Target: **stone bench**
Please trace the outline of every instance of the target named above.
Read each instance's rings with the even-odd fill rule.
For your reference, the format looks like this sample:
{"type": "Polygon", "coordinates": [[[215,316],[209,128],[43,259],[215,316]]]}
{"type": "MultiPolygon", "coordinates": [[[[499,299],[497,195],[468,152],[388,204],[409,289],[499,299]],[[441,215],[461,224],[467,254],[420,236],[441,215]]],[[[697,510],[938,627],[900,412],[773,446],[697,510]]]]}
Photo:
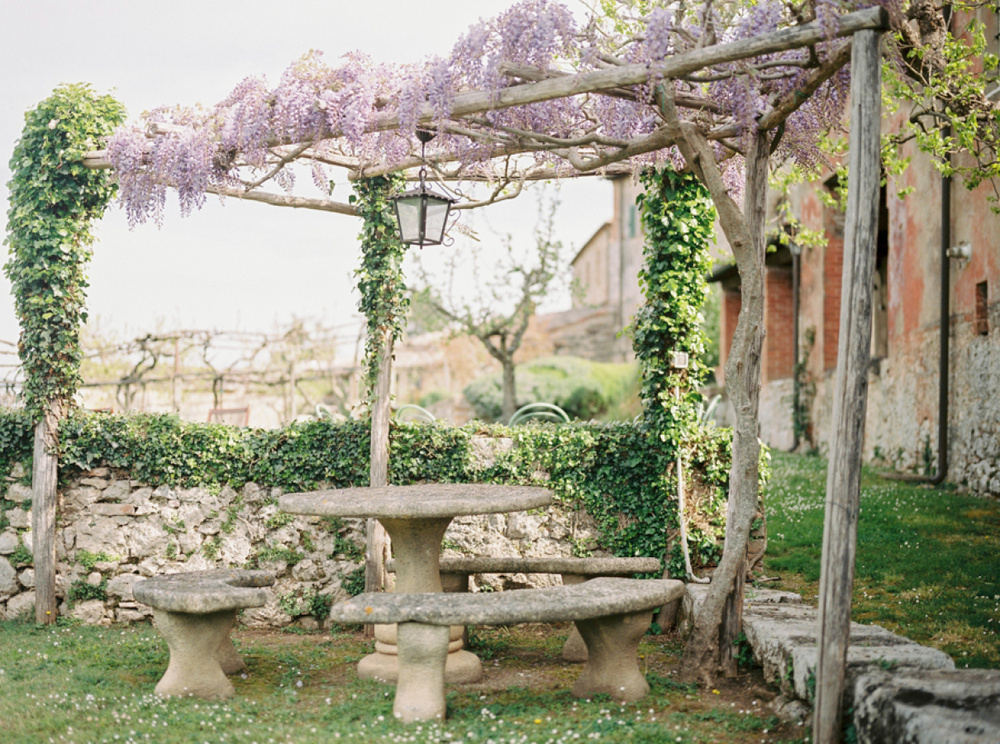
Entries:
{"type": "MultiPolygon", "coordinates": [[[[504,556],[462,556],[458,557],[443,557],[439,560],[442,585],[445,592],[468,592],[469,577],[478,574],[514,574],[523,573],[560,574],[564,586],[578,584],[596,577],[631,576],[638,573],[661,573],[661,564],[658,559],[647,557],[628,557],[504,556]]],[[[587,661],[587,647],[574,625],[563,647],[562,656],[566,661],[581,663],[587,661]]],[[[386,564],[386,571],[394,572],[394,559],[389,559],[386,564]]]]}
{"type": "Polygon", "coordinates": [[[685,585],[677,580],[642,580],[601,577],[579,584],[498,592],[412,594],[364,593],[331,608],[330,620],[345,623],[397,623],[399,670],[393,714],[405,722],[439,719],[445,716],[444,666],[449,640],[449,625],[501,625],[514,623],[575,621],[590,655],[571,691],[576,698],[605,693],[617,701],[632,702],[645,696],[650,688],[638,667],[638,644],[650,625],[654,609],[682,597],[685,585]]]}
{"type": "Polygon", "coordinates": [[[208,699],[226,699],[236,692],[226,675],[245,671],[246,665],[232,644],[230,633],[239,609],[262,606],[267,603],[271,592],[265,588],[274,584],[274,576],[270,572],[243,570],[208,570],[195,572],[168,574],[137,582],[132,589],[135,600],[153,608],[155,626],[167,642],[170,653],[168,668],[154,690],[161,696],[192,696],[208,699]]]}

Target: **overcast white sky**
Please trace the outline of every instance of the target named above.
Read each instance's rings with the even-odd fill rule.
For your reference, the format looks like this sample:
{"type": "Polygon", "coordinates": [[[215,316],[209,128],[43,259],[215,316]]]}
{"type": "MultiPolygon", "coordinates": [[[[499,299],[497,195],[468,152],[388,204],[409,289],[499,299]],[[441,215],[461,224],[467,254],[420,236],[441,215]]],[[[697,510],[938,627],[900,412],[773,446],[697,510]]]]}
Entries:
{"type": "MultiPolygon", "coordinates": [[[[429,54],[446,54],[458,36],[480,17],[489,17],[512,4],[509,0],[436,0],[427,4],[405,0],[193,0],[0,0],[0,165],[0,197],[5,226],[10,154],[23,126],[23,115],[61,83],[88,82],[100,93],[113,93],[133,117],[160,104],[216,104],[245,76],[264,74],[272,86],[289,64],[311,48],[323,51],[328,63],[356,48],[381,61],[416,61],[429,54]]],[[[357,314],[352,274],[358,263],[358,219],[344,216],[229,201],[223,207],[211,196],[207,207],[190,217],[181,219],[175,207],[169,210],[162,230],[151,224],[128,230],[122,211],[114,204],[100,224],[90,273],[89,308],[92,321],[122,338],[158,329],[185,328],[269,331],[298,317],[338,326],[357,314]]],[[[556,236],[575,251],[611,214],[611,187],[606,181],[587,179],[562,186],[556,236]]],[[[461,216],[486,238],[477,251],[498,243],[489,228],[529,240],[536,216],[536,200],[530,193],[516,201],[461,216]]],[[[1,277],[0,340],[15,341],[19,333],[7,278],[1,277]]]]}

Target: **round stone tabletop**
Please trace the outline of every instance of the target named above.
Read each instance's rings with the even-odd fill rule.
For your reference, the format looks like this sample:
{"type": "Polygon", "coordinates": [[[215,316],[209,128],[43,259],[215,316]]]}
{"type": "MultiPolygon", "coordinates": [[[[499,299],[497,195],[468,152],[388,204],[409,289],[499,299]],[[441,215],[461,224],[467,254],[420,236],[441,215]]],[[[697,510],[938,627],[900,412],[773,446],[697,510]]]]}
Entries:
{"type": "Polygon", "coordinates": [[[437,518],[519,511],[548,506],[553,500],[551,492],[541,487],[500,485],[496,484],[444,484],[436,483],[405,486],[363,487],[285,494],[279,498],[279,509],[289,513],[322,516],[391,518],[437,518]]]}

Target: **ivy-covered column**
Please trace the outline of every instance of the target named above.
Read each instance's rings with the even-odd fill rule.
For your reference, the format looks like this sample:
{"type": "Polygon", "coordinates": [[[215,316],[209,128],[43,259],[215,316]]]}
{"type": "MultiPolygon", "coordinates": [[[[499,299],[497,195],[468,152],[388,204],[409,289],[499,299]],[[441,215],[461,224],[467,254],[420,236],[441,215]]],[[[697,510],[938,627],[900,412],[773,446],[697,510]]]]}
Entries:
{"type": "MultiPolygon", "coordinates": [[[[395,215],[389,197],[402,185],[402,176],[394,175],[361,180],[354,184],[355,194],[351,198],[364,222],[360,237],[362,248],[362,267],[356,272],[361,298],[360,308],[367,320],[364,369],[365,393],[371,422],[371,447],[370,486],[375,487],[388,485],[388,457],[393,347],[402,334],[408,305],[401,268],[406,246],[397,238],[395,215]]],[[[367,524],[366,591],[379,591],[386,585],[384,565],[389,549],[388,536],[376,519],[367,524]]]]}
{"type": "Polygon", "coordinates": [[[699,389],[708,372],[703,361],[706,343],[701,312],[708,292],[707,277],[712,263],[708,248],[714,240],[715,210],[707,190],[693,174],[664,169],[645,171],[640,177],[645,189],[637,198],[645,237],[643,266],[639,274],[639,283],[645,301],[630,329],[636,358],[640,365],[644,420],[663,442],[677,446],[684,432],[697,421],[696,406],[701,400],[699,389]],[[672,364],[672,353],[687,353],[687,367],[679,368],[672,364]],[[681,400],[675,398],[675,391],[682,391],[681,400]]]}
{"type": "MultiPolygon", "coordinates": [[[[708,291],[706,278],[711,266],[709,247],[714,238],[715,210],[707,190],[693,174],[663,169],[646,171],[640,176],[645,189],[637,198],[645,236],[644,263],[639,275],[639,282],[645,301],[630,329],[635,354],[640,366],[643,417],[654,446],[666,447],[675,463],[678,512],[668,518],[672,526],[679,527],[681,552],[688,580],[695,580],[688,547],[684,509],[684,443],[694,439],[693,435],[700,424],[697,404],[701,402],[700,386],[708,373],[703,360],[706,343],[701,312],[708,291]]],[[[678,547],[669,545],[663,563],[670,565],[678,547]]]]}
{"type": "Polygon", "coordinates": [[[4,269],[11,282],[21,331],[18,347],[24,374],[22,400],[36,422],[33,474],[32,519],[33,551],[36,591],[36,621],[52,624],[57,618],[55,535],[56,492],[59,423],[71,406],[79,384],[80,330],[86,319],[86,266],[92,254],[92,222],[102,216],[115,188],[107,172],[85,169],[82,157],[124,120],[124,108],[110,96],[97,96],[87,85],[64,85],[26,115],[25,127],[12,155],[7,240],[11,256],[4,269]]]}

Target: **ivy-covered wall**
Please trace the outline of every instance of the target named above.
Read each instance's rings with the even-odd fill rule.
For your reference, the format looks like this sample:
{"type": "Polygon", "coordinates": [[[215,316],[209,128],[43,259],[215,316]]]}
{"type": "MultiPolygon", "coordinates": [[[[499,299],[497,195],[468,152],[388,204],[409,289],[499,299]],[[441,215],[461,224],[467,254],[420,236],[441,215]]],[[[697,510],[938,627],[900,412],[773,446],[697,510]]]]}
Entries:
{"type": "MultiPolygon", "coordinates": [[[[279,625],[298,615],[317,617],[339,595],[357,591],[364,530],[359,521],[295,517],[277,512],[279,493],[327,487],[364,486],[368,478],[369,431],[367,422],[308,422],[276,430],[240,429],[223,425],[189,423],[166,415],[79,414],[65,421],[60,447],[60,592],[85,620],[131,620],[144,614],[131,600],[131,581],[159,572],[219,566],[267,566],[280,574],[275,606],[259,612],[259,621],[279,625]]],[[[393,424],[390,451],[390,483],[401,485],[422,481],[545,484],[557,494],[558,505],[543,513],[456,521],[445,538],[445,549],[464,554],[496,549],[501,554],[544,555],[599,554],[669,556],[674,575],[682,575],[683,559],[673,541],[677,515],[673,448],[654,438],[637,423],[553,425],[517,427],[471,425],[457,428],[434,423],[393,424]]],[[[31,425],[23,411],[0,411],[0,468],[4,490],[0,505],[0,604],[8,616],[26,610],[32,581],[29,528],[31,425]]],[[[729,460],[729,430],[705,428],[687,440],[688,522],[696,566],[713,562],[720,550],[729,460]]]]}

